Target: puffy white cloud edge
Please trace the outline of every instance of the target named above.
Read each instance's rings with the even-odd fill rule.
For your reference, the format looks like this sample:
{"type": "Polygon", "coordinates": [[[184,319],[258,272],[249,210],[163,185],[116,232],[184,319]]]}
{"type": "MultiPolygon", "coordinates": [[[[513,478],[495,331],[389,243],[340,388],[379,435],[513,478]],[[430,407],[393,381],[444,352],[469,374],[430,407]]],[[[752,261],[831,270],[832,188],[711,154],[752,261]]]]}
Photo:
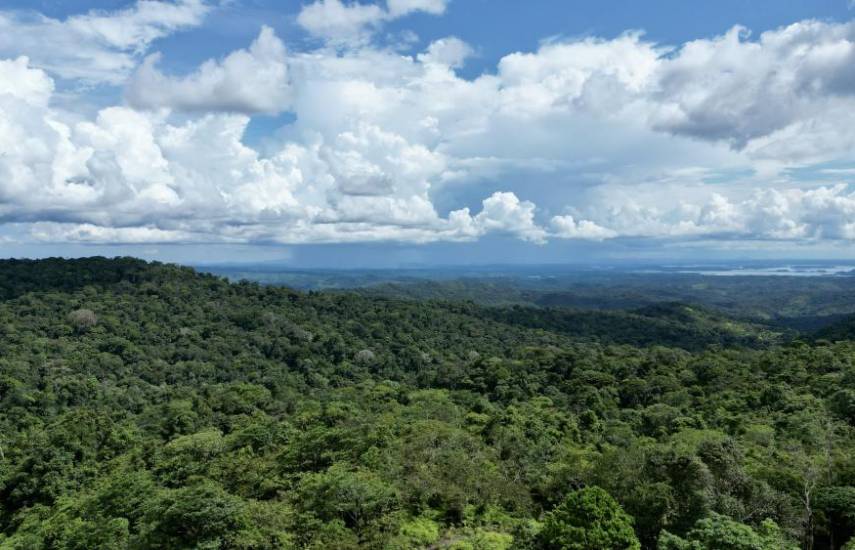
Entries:
{"type": "Polygon", "coordinates": [[[386,7],[376,4],[337,0],[319,0],[303,6],[297,17],[297,23],[313,36],[320,38],[333,45],[342,46],[365,44],[371,39],[372,35],[388,22],[418,12],[436,15],[444,14],[449,0],[387,0],[386,7]]]}
{"type": "Polygon", "coordinates": [[[141,0],[126,8],[111,12],[95,10],[61,20],[47,17],[31,11],[0,10],[0,56],[15,56],[24,52],[35,65],[63,78],[83,80],[91,84],[98,83],[121,84],[138,63],[139,57],[158,39],[178,31],[200,25],[213,6],[204,0],[177,0],[173,2],[161,0],[141,0]]]}

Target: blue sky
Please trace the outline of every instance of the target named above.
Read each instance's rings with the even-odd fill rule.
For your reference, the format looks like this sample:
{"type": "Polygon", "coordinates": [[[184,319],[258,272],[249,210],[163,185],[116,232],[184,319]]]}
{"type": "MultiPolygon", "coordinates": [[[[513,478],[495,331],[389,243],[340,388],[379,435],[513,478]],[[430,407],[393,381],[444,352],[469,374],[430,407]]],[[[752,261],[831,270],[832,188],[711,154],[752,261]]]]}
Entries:
{"type": "Polygon", "coordinates": [[[855,227],[855,14],[847,0],[686,2],[682,1],[411,0],[274,2],[258,0],[103,1],[6,0],[0,11],[0,256],[123,254],[186,262],[281,260],[297,265],[388,266],[424,264],[781,258],[851,258],[855,227]]]}

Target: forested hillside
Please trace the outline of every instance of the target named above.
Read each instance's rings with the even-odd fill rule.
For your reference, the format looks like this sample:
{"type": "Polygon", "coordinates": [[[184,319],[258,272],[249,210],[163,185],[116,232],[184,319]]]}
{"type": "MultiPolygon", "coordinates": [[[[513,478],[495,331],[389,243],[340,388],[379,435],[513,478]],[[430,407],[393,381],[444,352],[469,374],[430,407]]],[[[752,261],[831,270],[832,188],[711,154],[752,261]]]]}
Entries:
{"type": "Polygon", "coordinates": [[[841,549],[855,534],[855,342],[804,339],[693,305],[670,303],[613,312],[484,306],[468,302],[405,300],[347,293],[307,292],[226,280],[180,267],[123,259],[1,261],[0,270],[0,549],[441,549],[609,549],[726,550],[841,549]]]}
{"type": "Polygon", "coordinates": [[[822,328],[814,333],[815,339],[824,339],[834,341],[847,340],[851,340],[855,339],[855,316],[846,316],[841,319],[833,323],[822,328]]]}
{"type": "MultiPolygon", "coordinates": [[[[380,275],[374,275],[378,280],[323,276],[326,285],[351,285],[363,293],[397,298],[422,299],[469,300],[486,305],[516,305],[593,310],[633,310],[670,302],[691,304],[721,312],[731,317],[809,331],[818,329],[855,312],[855,279],[852,275],[807,277],[758,275],[746,276],[716,276],[679,272],[643,273],[628,271],[601,272],[589,271],[548,272],[541,276],[525,270],[521,276],[488,277],[482,274],[442,278],[432,273],[424,274],[421,279],[403,277],[407,272],[392,272],[386,277],[398,279],[383,281],[380,275]]],[[[277,285],[277,278],[269,274],[249,273],[259,280],[277,285]]],[[[308,278],[304,273],[302,280],[280,274],[281,278],[307,284],[308,278]]]]}

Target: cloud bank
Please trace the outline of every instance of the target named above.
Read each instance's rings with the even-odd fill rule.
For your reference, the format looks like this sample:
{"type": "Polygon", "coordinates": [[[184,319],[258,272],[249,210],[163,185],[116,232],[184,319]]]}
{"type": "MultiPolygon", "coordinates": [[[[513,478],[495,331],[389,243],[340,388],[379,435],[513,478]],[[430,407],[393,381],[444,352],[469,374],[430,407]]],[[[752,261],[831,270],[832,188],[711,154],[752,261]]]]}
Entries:
{"type": "Polygon", "coordinates": [[[453,36],[406,54],[375,44],[373,37],[387,22],[417,13],[440,16],[449,8],[444,0],[392,0],[381,5],[322,0],[302,7],[296,22],[320,43],[315,50],[290,51],[272,28],[263,27],[253,42],[223,57],[210,59],[186,74],[164,74],[157,64],[168,52],[145,55],[162,35],[200,24],[212,6],[195,0],[170,4],[148,0],[116,13],[91,13],[62,20],[0,11],[0,55],[0,126],[0,223],[26,228],[34,240],[90,242],[221,242],[280,243],[394,241],[418,242],[471,240],[498,233],[538,244],[554,239],[747,239],[793,241],[855,239],[855,194],[846,183],[855,162],[855,24],[803,21],[753,36],[745,28],[675,46],[653,43],[634,31],[609,40],[593,37],[547,41],[535,51],[508,53],[493,70],[469,79],[459,73],[476,48],[453,36]],[[121,86],[125,101],[87,116],[56,107],[57,82],[68,79],[121,86]],[[248,146],[244,138],[253,116],[285,113],[293,118],[260,149],[248,146]],[[63,41],[80,41],[86,55],[60,51],[63,41]],[[36,34],[56,32],[60,45],[36,44],[36,34]],[[814,170],[817,181],[793,177],[798,170],[814,170]]]}

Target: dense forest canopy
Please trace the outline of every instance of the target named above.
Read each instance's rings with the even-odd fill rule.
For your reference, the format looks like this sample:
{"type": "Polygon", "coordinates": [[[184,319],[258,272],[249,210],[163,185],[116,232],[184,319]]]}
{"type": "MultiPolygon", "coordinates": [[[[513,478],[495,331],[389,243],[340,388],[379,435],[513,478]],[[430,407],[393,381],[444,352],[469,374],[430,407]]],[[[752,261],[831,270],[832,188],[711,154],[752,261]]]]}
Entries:
{"type": "Polygon", "coordinates": [[[855,346],[848,318],[814,335],[703,303],[664,300],[608,311],[561,307],[560,303],[489,306],[461,300],[382,296],[364,292],[308,292],[223,279],[186,268],[128,259],[93,258],[77,260],[1,261],[0,271],[0,549],[274,549],[567,549],[760,550],[853,548],[855,532],[855,346]]]}

